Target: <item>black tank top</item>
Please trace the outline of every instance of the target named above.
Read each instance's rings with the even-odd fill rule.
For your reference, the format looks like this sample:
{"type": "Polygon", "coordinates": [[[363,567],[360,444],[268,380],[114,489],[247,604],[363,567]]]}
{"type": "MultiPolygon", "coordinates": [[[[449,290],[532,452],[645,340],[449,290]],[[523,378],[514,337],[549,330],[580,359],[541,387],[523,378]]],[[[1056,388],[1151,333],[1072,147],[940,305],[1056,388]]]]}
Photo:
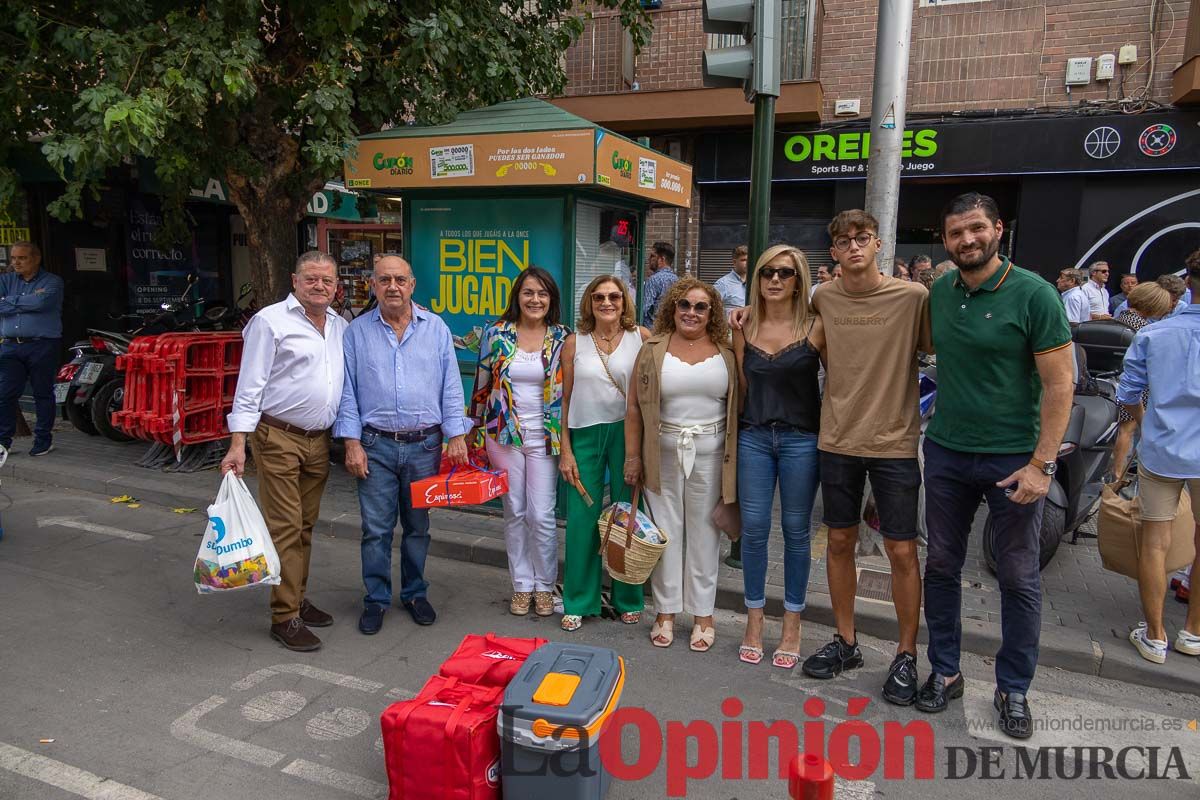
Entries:
{"type": "Polygon", "coordinates": [[[793,343],[774,354],[768,354],[746,341],[742,366],[749,386],[741,421],[742,425],[766,425],[774,423],[793,427],[814,434],[819,432],[820,402],[818,375],[820,363],[818,354],[805,339],[793,343]]]}

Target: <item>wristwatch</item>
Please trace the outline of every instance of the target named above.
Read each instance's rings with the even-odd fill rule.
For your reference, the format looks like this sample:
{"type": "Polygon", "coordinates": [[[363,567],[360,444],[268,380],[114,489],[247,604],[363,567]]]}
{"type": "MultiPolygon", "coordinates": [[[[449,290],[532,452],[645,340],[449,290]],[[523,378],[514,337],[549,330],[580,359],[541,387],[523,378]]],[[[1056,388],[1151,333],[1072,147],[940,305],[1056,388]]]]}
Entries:
{"type": "Polygon", "coordinates": [[[1047,476],[1052,476],[1056,474],[1057,468],[1057,463],[1054,461],[1042,461],[1036,458],[1031,457],[1030,464],[1047,476]]]}

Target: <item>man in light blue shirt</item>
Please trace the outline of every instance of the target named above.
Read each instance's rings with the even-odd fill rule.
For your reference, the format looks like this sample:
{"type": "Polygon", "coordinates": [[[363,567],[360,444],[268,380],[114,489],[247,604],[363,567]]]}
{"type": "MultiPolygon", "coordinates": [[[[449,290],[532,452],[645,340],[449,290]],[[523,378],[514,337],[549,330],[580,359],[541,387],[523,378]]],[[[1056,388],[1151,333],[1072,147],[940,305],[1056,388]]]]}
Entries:
{"type": "Polygon", "coordinates": [[[379,306],[355,319],[344,337],[345,382],[333,436],[345,438],[347,470],[357,478],[363,534],[361,546],[362,571],[366,592],[358,629],[366,635],[377,633],[392,598],[391,567],[392,540],[398,517],[402,527],[400,601],[419,625],[431,625],[437,616],[427,597],[428,582],[422,576],[430,539],[428,509],[412,508],[410,484],[438,473],[443,438],[448,439],[448,456],[455,465],[467,462],[465,436],[471,425],[465,417],[464,396],[451,333],[441,318],[411,301],[416,282],[410,265],[399,256],[386,256],[376,262],[371,282],[379,306]]]}
{"type": "Polygon", "coordinates": [[[747,305],[748,248],[744,245],[740,245],[732,251],[732,266],[731,271],[716,281],[714,287],[721,298],[726,314],[747,305]]]}
{"type": "MultiPolygon", "coordinates": [[[[1140,329],[1126,353],[1117,399],[1141,427],[1141,439],[1138,448],[1138,480],[1143,528],[1139,551],[1138,578],[1145,621],[1130,633],[1130,640],[1144,658],[1155,663],[1164,663],[1167,652],[1167,635],[1163,622],[1163,600],[1166,590],[1165,557],[1184,484],[1191,494],[1198,555],[1200,551],[1200,369],[1197,363],[1200,352],[1200,304],[1191,304],[1181,313],[1140,329]],[[1150,390],[1145,413],[1140,403],[1143,390],[1150,390]]],[[[1174,649],[1187,655],[1200,656],[1200,592],[1192,592],[1185,626],[1178,633],[1174,649]]],[[[1200,250],[1186,259],[1193,296],[1200,291],[1200,250]]],[[[1200,575],[1200,559],[1192,567],[1192,575],[1200,575]]]]}
{"type": "Polygon", "coordinates": [[[0,275],[0,443],[6,450],[11,448],[16,425],[17,402],[28,380],[32,388],[37,417],[31,456],[43,456],[53,449],[52,430],[56,415],[53,385],[61,354],[63,282],[60,277],[41,269],[41,252],[36,244],[20,240],[9,247],[13,272],[0,275]]]}
{"type": "Polygon", "coordinates": [[[1081,287],[1086,279],[1081,270],[1071,269],[1064,269],[1060,273],[1056,283],[1065,309],[1068,322],[1072,327],[1090,320],[1091,314],[1089,301],[1081,287]]]}
{"type": "Polygon", "coordinates": [[[669,288],[678,278],[673,266],[673,262],[675,254],[674,249],[668,242],[655,242],[647,261],[647,266],[653,273],[644,280],[642,292],[643,314],[642,320],[644,325],[653,330],[655,318],[660,300],[669,288]]]}

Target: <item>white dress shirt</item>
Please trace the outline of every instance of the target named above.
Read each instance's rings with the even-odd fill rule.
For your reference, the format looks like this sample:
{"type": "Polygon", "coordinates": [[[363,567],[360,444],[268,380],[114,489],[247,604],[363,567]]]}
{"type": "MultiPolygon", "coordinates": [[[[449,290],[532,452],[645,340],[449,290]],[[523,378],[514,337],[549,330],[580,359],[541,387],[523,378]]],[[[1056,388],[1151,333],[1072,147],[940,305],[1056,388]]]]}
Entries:
{"type": "Polygon", "coordinates": [[[1087,297],[1089,302],[1091,314],[1100,315],[1104,316],[1109,314],[1109,304],[1110,294],[1108,290],[1105,286],[1099,285],[1093,280],[1089,279],[1082,288],[1084,293],[1087,297]]]}
{"type": "Polygon", "coordinates": [[[1091,310],[1089,300],[1081,287],[1076,286],[1060,294],[1066,311],[1068,322],[1072,324],[1079,324],[1090,320],[1091,310]]]}
{"type": "Polygon", "coordinates": [[[309,431],[331,428],[336,418],[344,381],[343,338],[348,323],[331,309],[327,309],[324,336],[305,315],[303,307],[293,293],[287,299],[260,310],[243,329],[244,346],[235,398],[228,422],[230,432],[251,433],[257,428],[261,416],[265,414],[309,431]]]}

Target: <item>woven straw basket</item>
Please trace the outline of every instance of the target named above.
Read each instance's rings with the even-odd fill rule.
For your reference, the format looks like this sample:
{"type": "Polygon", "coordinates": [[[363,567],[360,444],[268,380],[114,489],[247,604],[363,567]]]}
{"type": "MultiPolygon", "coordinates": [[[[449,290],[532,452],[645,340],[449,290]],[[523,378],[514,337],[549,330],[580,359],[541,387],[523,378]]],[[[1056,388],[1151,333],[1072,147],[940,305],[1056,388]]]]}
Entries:
{"type": "Polygon", "coordinates": [[[618,503],[614,503],[604,510],[599,521],[599,530],[601,537],[600,551],[605,569],[613,579],[630,584],[643,584],[650,576],[668,544],[667,534],[659,528],[659,533],[663,540],[662,544],[655,544],[633,535],[641,487],[637,486],[634,490],[624,527],[617,520],[621,510],[618,503]]]}

